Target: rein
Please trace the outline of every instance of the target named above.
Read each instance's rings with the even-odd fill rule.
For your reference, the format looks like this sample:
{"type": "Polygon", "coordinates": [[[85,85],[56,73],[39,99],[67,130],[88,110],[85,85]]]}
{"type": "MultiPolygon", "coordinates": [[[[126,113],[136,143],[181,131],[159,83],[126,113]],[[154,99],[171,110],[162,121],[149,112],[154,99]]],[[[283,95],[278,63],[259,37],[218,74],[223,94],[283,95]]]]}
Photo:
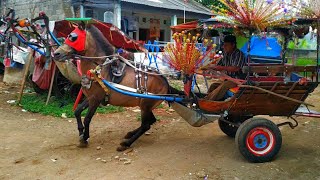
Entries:
{"type": "Polygon", "coordinates": [[[105,60],[107,61],[99,66],[104,66],[111,63],[113,60],[117,60],[115,59],[114,58],[116,57],[120,59],[122,61],[127,65],[137,71],[145,73],[151,75],[159,76],[168,75],[172,75],[172,73],[151,73],[138,68],[134,66],[131,62],[134,62],[132,61],[127,59],[117,54],[113,55],[106,56],[94,57],[90,57],[86,56],[74,55],[75,58],[78,58],[82,60],[92,60],[107,59],[105,60]],[[114,57],[113,58],[113,59],[109,59],[110,57],[114,57]]]}

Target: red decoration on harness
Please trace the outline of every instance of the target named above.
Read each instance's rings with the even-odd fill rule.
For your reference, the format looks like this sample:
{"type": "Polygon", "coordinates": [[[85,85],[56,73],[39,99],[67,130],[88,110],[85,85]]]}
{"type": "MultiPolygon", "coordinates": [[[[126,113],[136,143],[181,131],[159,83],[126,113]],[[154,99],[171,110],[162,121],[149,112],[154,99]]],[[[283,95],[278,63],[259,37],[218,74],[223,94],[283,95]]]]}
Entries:
{"type": "Polygon", "coordinates": [[[302,85],[307,85],[308,83],[308,82],[307,78],[303,78],[305,77],[299,79],[299,84],[302,85]]]}
{"type": "Polygon", "coordinates": [[[77,27],[76,27],[74,31],[71,32],[65,41],[65,45],[66,44],[74,49],[79,52],[83,51],[85,50],[86,34],[85,30],[82,30],[77,27]]]}

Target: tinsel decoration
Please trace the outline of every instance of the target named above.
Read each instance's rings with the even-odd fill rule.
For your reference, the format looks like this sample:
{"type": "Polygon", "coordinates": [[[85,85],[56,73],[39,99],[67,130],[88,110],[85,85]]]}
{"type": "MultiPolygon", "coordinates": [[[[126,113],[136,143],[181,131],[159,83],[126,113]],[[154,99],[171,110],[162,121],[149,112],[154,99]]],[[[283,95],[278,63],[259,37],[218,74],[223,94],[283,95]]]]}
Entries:
{"type": "Polygon", "coordinates": [[[290,12],[290,8],[281,0],[218,0],[225,5],[225,8],[217,8],[212,11],[219,16],[225,17],[223,21],[224,22],[234,25],[237,28],[242,28],[247,29],[253,31],[257,30],[261,32],[266,30],[267,28],[280,27],[284,27],[289,25],[295,20],[290,12]]]}
{"type": "Polygon", "coordinates": [[[304,18],[320,19],[320,1],[318,0],[310,0],[307,2],[302,1],[299,3],[294,4],[300,9],[300,11],[299,15],[304,18]]]}

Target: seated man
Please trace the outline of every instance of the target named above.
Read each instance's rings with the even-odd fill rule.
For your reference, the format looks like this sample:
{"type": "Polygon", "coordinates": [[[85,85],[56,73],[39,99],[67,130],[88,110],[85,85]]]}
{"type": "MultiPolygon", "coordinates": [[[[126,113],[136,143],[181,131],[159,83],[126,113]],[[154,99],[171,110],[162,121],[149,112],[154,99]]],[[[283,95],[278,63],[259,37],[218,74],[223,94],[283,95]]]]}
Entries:
{"type": "MultiPolygon", "coordinates": [[[[217,66],[213,66],[209,69],[220,71],[226,71],[227,75],[233,78],[240,79],[245,79],[245,75],[242,71],[242,67],[244,66],[245,62],[245,56],[236,46],[236,37],[232,35],[229,35],[224,38],[223,51],[224,49],[223,59],[221,59],[217,66]]],[[[225,96],[229,89],[237,87],[237,83],[230,81],[225,81],[220,84],[213,83],[209,89],[207,98],[211,100],[221,100],[227,96],[225,96]]]]}

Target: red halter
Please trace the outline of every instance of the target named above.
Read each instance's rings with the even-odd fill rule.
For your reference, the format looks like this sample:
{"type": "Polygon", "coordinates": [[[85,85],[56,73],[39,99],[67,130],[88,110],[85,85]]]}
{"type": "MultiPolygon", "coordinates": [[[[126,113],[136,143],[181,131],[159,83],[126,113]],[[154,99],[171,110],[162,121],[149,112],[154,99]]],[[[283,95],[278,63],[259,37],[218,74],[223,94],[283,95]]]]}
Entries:
{"type": "Polygon", "coordinates": [[[65,39],[65,44],[66,44],[74,49],[79,52],[83,51],[85,50],[86,34],[85,30],[82,30],[77,27],[68,35],[68,36],[66,40],[65,39]]]}

